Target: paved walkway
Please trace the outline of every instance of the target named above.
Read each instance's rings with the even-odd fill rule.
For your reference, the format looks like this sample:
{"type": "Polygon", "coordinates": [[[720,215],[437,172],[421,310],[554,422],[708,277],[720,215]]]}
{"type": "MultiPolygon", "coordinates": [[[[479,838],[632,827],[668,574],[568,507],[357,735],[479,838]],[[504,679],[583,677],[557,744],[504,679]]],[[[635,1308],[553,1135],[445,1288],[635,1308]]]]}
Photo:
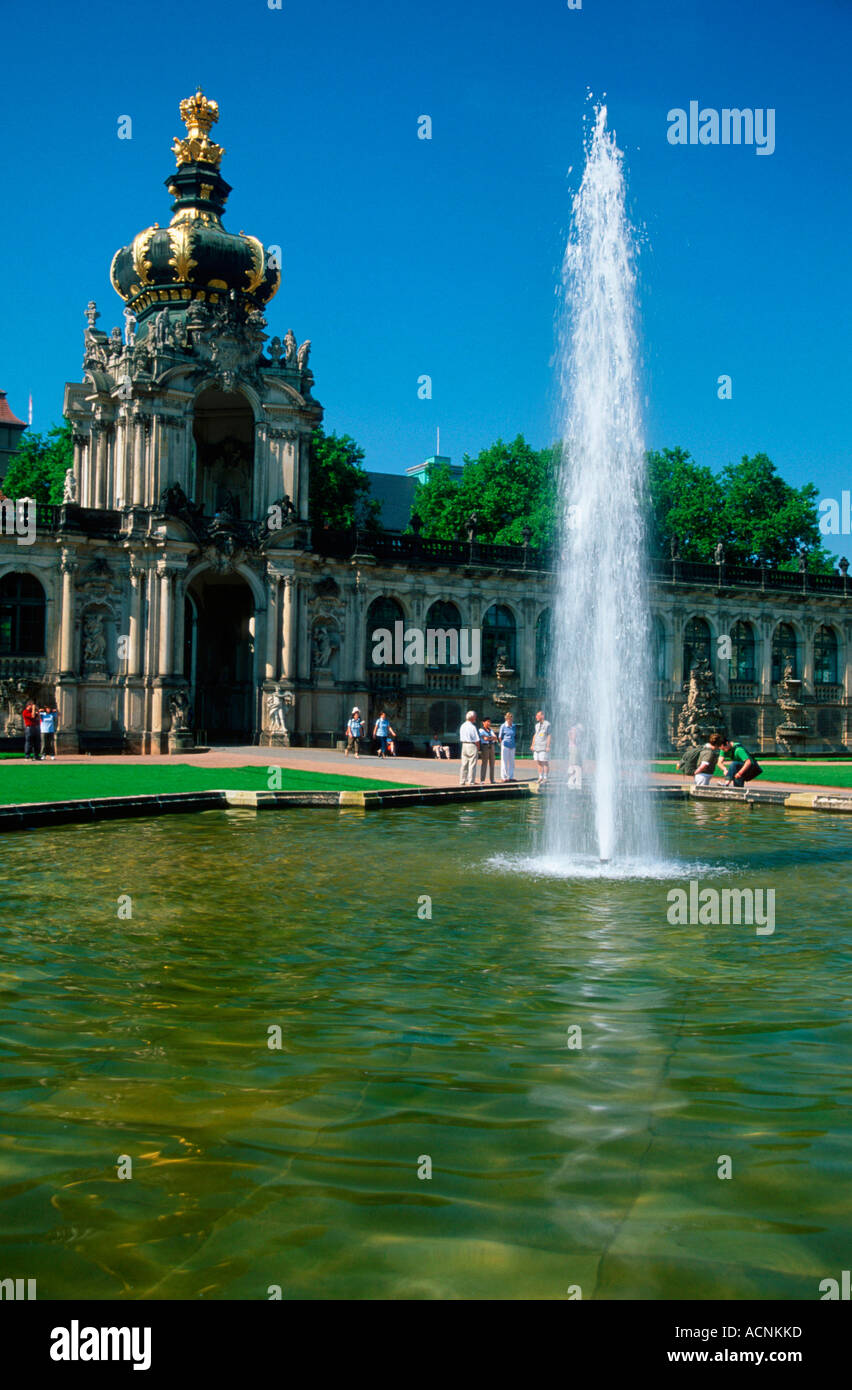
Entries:
{"type": "MultiPolygon", "coordinates": [[[[265,748],[249,745],[212,747],[206,753],[166,755],[114,755],[64,756],[56,761],[65,764],[84,764],[89,766],[110,763],[155,765],[180,763],[199,768],[228,768],[254,766],[277,766],[305,771],[403,783],[409,785],[443,788],[459,784],[459,760],[402,757],[388,758],[362,754],[358,759],[330,749],[304,748],[265,748]]],[[[532,762],[516,764],[516,781],[538,780],[532,762]]],[[[496,776],[499,781],[499,761],[496,776]]]]}
{"type": "MultiPolygon", "coordinates": [[[[248,746],[214,746],[204,753],[168,755],[112,755],[62,756],[62,764],[138,763],[147,765],[184,763],[193,767],[224,768],[253,766],[277,766],[321,773],[332,773],[420,786],[444,788],[458,784],[459,760],[402,757],[382,759],[373,754],[363,754],[357,759],[332,749],[304,748],[264,748],[248,746]]],[[[751,789],[797,792],[827,792],[842,798],[852,798],[852,790],[830,787],[825,784],[770,781],[765,776],[750,783],[751,789]]],[[[654,784],[689,787],[693,780],[680,774],[651,773],[650,778],[654,784]]],[[[530,760],[517,760],[516,765],[516,780],[520,782],[537,781],[537,775],[530,760]]],[[[716,779],[713,787],[718,790],[721,786],[721,779],[716,779]]],[[[780,762],[776,765],[779,771],[787,764],[780,762]]],[[[499,780],[499,760],[496,774],[499,780]]]]}

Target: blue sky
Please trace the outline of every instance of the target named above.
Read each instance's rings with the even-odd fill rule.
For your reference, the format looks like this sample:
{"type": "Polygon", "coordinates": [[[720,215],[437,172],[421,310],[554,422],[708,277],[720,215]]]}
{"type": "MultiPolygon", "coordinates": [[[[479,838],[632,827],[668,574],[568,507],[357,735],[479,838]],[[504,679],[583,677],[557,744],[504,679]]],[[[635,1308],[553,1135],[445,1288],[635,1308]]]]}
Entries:
{"type": "Polygon", "coordinates": [[[712,467],[764,449],[792,483],[812,479],[826,496],[850,486],[850,319],[849,230],[852,220],[847,100],[852,7],[848,0],[586,1],[575,11],[563,0],[402,3],[398,0],[285,0],[277,11],[264,0],[215,0],[187,9],[152,0],[143,8],[92,3],[83,8],[49,2],[6,10],[4,80],[0,101],[7,200],[2,232],[5,277],[0,345],[0,383],[20,416],[32,390],[36,430],[60,418],[64,381],[79,378],[85,303],[94,296],[108,332],[123,308],[107,279],[112,253],[143,226],[168,222],[172,136],[182,132],[177,105],[199,83],[221,106],[215,136],[227,151],[221,171],[233,186],[225,224],[283,246],[283,286],[269,308],[270,332],[308,337],[327,428],[350,432],[367,449],[367,467],[396,472],[434,452],[437,425],[443,453],[460,456],[521,431],[537,446],[552,438],[555,293],[572,198],[581,174],[589,91],[604,98],[626,160],[632,218],[643,238],[639,264],[648,446],[681,445],[712,467]],[[695,99],[703,106],[776,109],[776,150],[770,157],[748,147],[671,146],[666,113],[695,99]],[[717,399],[717,377],[732,376],[733,399],[717,399]],[[131,115],[133,140],[117,139],[118,117],[131,115]],[[432,141],[417,139],[417,119],[432,117],[432,141]],[[417,380],[431,375],[433,399],[418,400],[417,380]]]}

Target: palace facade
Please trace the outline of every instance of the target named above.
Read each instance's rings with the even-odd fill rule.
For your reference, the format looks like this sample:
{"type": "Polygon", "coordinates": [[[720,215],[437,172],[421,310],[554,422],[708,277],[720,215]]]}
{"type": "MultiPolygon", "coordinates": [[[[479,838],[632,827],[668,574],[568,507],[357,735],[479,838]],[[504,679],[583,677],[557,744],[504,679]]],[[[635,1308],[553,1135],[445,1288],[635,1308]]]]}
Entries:
{"type": "MultiPolygon", "coordinates": [[[[61,506],[39,508],[35,539],[16,533],[7,514],[0,538],[0,733],[11,739],[21,734],[20,709],[30,695],[59,702],[59,751],[114,748],[153,754],[206,743],[330,742],[338,738],[354,704],[372,721],[383,707],[402,738],[422,752],[432,732],[454,736],[468,706],[488,713],[501,657],[500,688],[513,692],[522,727],[542,702],[553,580],[548,556],[530,548],[479,544],[473,532],[459,541],[430,541],[418,535],[312,532],[308,522],[309,441],[324,412],[314,396],[309,341],[267,335],[266,307],[280,286],[279,253],[251,236],[226,232],[221,219],[230,188],[219,173],[223,150],[209,138],[219,110],[199,92],[180,105],[187,135],[175,141],[176,169],[167,180],[172,220],[145,228],[112,259],[111,282],[124,303],[124,330],[101,331],[94,302],[87,308],[82,381],[67,385],[63,410],[73,427],[74,457],[61,506]],[[400,622],[407,628],[482,629],[482,669],[474,674],[455,664],[376,665],[372,633],[400,622]]],[[[786,665],[799,678],[809,732],[803,751],[839,751],[852,745],[852,609],[846,571],[830,577],[673,560],[652,567],[657,707],[649,717],[647,747],[670,750],[690,668],[702,656],[710,661],[729,728],[765,753],[775,750],[775,730],[786,718],[776,701],[786,665]]]]}

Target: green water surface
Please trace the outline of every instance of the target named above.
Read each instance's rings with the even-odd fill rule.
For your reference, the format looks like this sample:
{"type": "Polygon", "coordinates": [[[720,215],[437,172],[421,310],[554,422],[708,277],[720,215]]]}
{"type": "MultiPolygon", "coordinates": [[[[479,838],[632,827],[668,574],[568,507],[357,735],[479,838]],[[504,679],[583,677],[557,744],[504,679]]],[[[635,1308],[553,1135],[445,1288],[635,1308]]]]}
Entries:
{"type": "Polygon", "coordinates": [[[819,1299],[818,1282],[849,1267],[852,997],[847,819],[681,802],[661,808],[669,852],[683,866],[662,880],[556,880],[491,862],[529,851],[546,806],[534,802],[373,813],[223,811],[4,836],[0,866],[0,1277],[37,1277],[39,1299],[265,1299],[276,1284],[285,1298],[565,1298],[578,1285],[584,1299],[819,1299]],[[667,891],[697,875],[702,886],[736,884],[775,889],[775,934],[740,926],[669,925],[667,891]],[[122,1154],[132,1158],[132,1180],[116,1177],[122,1154]],[[583,1047],[568,1048],[569,1029],[580,1026],[583,1047]],[[121,897],[130,895],[132,918],[118,918],[121,897]],[[732,1178],[718,1178],[722,1155],[731,1158],[732,1178]],[[283,1046],[267,1046],[277,1025],[283,1046]]]}

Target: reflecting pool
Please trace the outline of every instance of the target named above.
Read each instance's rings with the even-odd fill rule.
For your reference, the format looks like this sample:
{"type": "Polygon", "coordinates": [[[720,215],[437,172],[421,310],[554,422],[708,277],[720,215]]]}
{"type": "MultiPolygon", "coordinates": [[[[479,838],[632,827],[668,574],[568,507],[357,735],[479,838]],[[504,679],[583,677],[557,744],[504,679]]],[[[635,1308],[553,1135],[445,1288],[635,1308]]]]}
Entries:
{"type": "Polygon", "coordinates": [[[1,1275],[38,1278],[38,1298],[266,1298],[273,1284],[288,1298],[565,1298],[578,1285],[584,1298],[819,1298],[818,1282],[848,1267],[852,914],[848,904],[849,825],[844,818],[704,804],[660,807],[667,865],[662,878],[556,877],[537,868],[539,802],[364,813],[230,811],[5,836],[2,848],[0,1182],[1,1275]],[[705,886],[738,884],[775,890],[775,932],[761,937],[748,925],[670,925],[667,894],[694,876],[705,886]],[[116,1176],[123,1155],[132,1158],[132,1180],[116,1176]]]}

